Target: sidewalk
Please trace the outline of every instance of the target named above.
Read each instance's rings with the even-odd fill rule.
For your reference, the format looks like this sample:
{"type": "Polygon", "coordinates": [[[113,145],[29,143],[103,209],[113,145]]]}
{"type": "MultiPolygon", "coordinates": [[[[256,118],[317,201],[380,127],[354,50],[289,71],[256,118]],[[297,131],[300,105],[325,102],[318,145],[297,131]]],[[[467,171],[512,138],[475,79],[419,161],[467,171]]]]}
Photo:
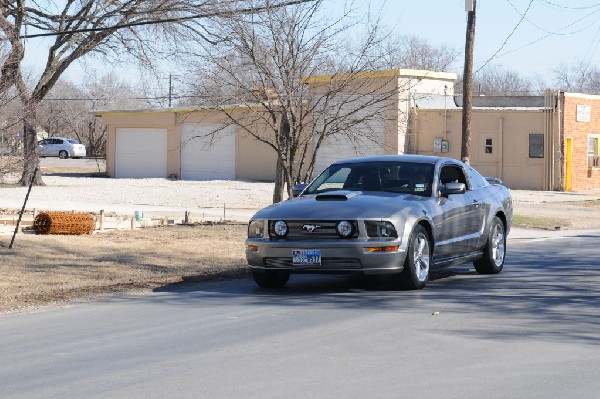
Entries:
{"type": "Polygon", "coordinates": [[[511,190],[511,195],[514,202],[521,203],[530,203],[553,202],[572,202],[585,201],[600,200],[600,191],[594,191],[582,193],[576,192],[539,191],[523,190],[511,190]]]}
{"type": "Polygon", "coordinates": [[[554,231],[550,230],[525,229],[521,228],[511,228],[508,238],[509,241],[518,240],[540,240],[561,238],[570,237],[574,237],[583,235],[588,236],[596,236],[600,239],[600,229],[572,230],[558,230],[554,231]]]}

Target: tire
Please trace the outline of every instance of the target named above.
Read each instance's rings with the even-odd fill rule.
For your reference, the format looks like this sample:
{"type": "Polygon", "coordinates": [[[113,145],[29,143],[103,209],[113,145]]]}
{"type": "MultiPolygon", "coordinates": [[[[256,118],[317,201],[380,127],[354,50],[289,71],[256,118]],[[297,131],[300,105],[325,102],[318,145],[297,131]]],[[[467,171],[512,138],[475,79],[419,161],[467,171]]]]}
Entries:
{"type": "Polygon", "coordinates": [[[290,272],[274,271],[252,271],[252,276],[254,280],[257,285],[263,288],[283,288],[288,281],[290,277],[290,272]]]}
{"type": "Polygon", "coordinates": [[[68,151],[62,150],[60,151],[59,152],[59,158],[62,159],[68,159],[69,156],[67,152],[68,151]]]}
{"type": "Polygon", "coordinates": [[[497,274],[501,272],[503,268],[506,251],[506,232],[503,224],[499,217],[495,217],[492,224],[485,248],[484,249],[482,258],[474,262],[474,265],[477,272],[481,274],[497,274]]]}
{"type": "Polygon", "coordinates": [[[422,289],[427,283],[429,279],[431,260],[431,242],[428,234],[425,228],[421,225],[417,225],[414,230],[409,240],[407,257],[405,263],[404,268],[400,276],[402,285],[406,288],[411,290],[422,289]]]}

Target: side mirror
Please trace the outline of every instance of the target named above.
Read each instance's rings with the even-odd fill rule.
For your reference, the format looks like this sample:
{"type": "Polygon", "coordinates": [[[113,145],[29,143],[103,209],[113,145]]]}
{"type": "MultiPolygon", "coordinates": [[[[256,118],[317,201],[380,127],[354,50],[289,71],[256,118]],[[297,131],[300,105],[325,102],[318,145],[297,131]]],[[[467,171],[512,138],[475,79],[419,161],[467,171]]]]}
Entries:
{"type": "Polygon", "coordinates": [[[464,194],[466,191],[466,185],[463,183],[445,183],[440,190],[442,196],[446,196],[454,194],[464,194]]]}
{"type": "Polygon", "coordinates": [[[292,189],[292,196],[294,197],[298,197],[301,193],[308,185],[309,184],[302,183],[300,184],[296,184],[292,189]]]}

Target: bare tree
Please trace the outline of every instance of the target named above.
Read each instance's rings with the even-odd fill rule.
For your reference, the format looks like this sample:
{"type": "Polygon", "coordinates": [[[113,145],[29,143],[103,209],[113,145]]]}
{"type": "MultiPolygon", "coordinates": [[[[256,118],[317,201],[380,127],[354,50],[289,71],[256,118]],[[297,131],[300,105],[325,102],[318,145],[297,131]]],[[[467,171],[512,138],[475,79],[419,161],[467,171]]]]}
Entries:
{"type": "Polygon", "coordinates": [[[394,104],[392,100],[398,93],[397,81],[368,79],[370,67],[374,66],[371,49],[380,45],[379,26],[372,24],[360,42],[348,48],[346,38],[356,21],[346,14],[333,21],[321,12],[323,0],[293,6],[283,9],[270,9],[266,12],[221,24],[219,32],[222,42],[217,48],[206,48],[201,58],[208,61],[199,67],[195,93],[221,111],[231,123],[273,149],[277,155],[277,171],[273,202],[281,201],[285,187],[289,197],[294,183],[309,180],[313,173],[317,153],[326,140],[342,136],[352,142],[363,143],[373,139],[369,126],[372,121],[383,121],[385,108],[394,104]],[[238,104],[236,113],[226,105],[238,104]],[[266,126],[265,130],[256,129],[258,125],[266,126]]]}
{"type": "Polygon", "coordinates": [[[131,109],[149,107],[147,100],[139,97],[140,93],[128,84],[120,80],[113,74],[105,74],[98,79],[84,82],[81,87],[77,87],[73,83],[65,81],[59,81],[40,104],[37,111],[37,125],[49,136],[63,136],[75,138],[86,145],[88,156],[105,156],[106,142],[106,128],[91,113],[99,109],[131,109]]]}
{"type": "MultiPolygon", "coordinates": [[[[36,150],[35,114],[38,106],[62,75],[73,62],[91,54],[112,55],[117,58],[133,54],[139,63],[150,67],[160,55],[160,45],[167,43],[176,47],[180,37],[192,35],[200,40],[211,40],[201,21],[208,16],[229,16],[246,13],[252,14],[261,10],[261,3],[257,1],[233,0],[226,2],[215,0],[194,1],[190,0],[130,0],[117,2],[110,0],[87,0],[59,2],[32,2],[29,7],[24,0],[4,1],[0,21],[1,37],[10,47],[0,70],[0,94],[12,87],[16,87],[23,109],[24,131],[24,169],[20,184],[28,184],[39,162],[36,150]],[[26,52],[21,35],[26,25],[31,33],[29,37],[45,35],[53,39],[45,56],[45,65],[39,77],[33,85],[29,86],[24,78],[21,64],[26,52]]],[[[34,183],[44,184],[39,176],[34,183]]],[[[276,5],[285,5],[286,1],[282,0],[276,5]]]]}
{"type": "Polygon", "coordinates": [[[527,78],[522,76],[517,72],[509,70],[501,66],[490,66],[481,70],[474,77],[474,83],[473,85],[474,95],[503,96],[530,95],[534,90],[531,81],[527,78]]]}
{"type": "Polygon", "coordinates": [[[563,91],[589,94],[600,94],[600,69],[597,67],[581,61],[579,61],[571,65],[562,64],[556,69],[554,71],[554,86],[563,91]]]}
{"type": "Polygon", "coordinates": [[[423,70],[428,70],[441,72],[446,71],[449,65],[454,62],[460,53],[459,50],[446,46],[434,47],[425,40],[417,36],[395,35],[389,35],[375,51],[374,69],[405,68],[423,70]]]}

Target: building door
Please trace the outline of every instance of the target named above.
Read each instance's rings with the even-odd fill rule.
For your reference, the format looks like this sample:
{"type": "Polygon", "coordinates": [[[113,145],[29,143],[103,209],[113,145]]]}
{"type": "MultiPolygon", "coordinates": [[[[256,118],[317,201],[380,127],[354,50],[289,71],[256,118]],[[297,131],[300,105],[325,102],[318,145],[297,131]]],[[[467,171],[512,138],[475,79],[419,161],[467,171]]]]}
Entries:
{"type": "Polygon", "coordinates": [[[235,179],[236,175],[236,129],[234,125],[187,123],[181,126],[181,180],[211,180],[215,179],[230,180],[235,179]]]}
{"type": "Polygon", "coordinates": [[[115,166],[115,178],[165,178],[167,174],[167,130],[155,128],[116,128],[115,166]]]}
{"type": "Polygon", "coordinates": [[[565,165],[565,191],[572,191],[572,162],[573,142],[573,138],[566,138],[565,151],[566,152],[565,157],[566,162],[565,165]]]}

